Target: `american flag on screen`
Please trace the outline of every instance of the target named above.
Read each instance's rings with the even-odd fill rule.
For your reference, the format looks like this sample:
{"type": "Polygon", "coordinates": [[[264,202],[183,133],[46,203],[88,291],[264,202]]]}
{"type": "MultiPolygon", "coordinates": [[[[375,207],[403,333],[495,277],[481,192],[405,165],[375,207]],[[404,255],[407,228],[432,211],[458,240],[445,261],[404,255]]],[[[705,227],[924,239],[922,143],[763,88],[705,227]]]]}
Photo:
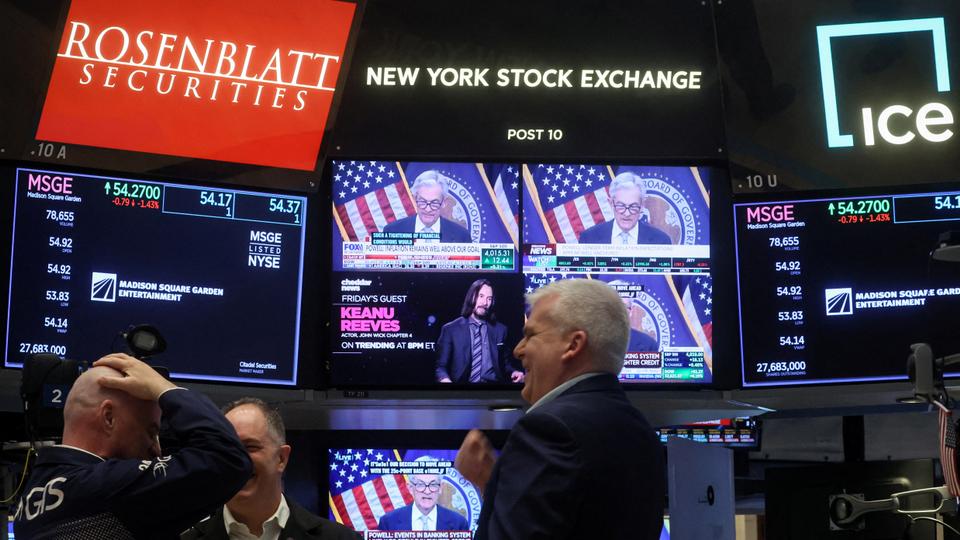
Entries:
{"type": "Polygon", "coordinates": [[[379,520],[385,513],[412,503],[414,498],[408,488],[405,476],[401,474],[388,474],[382,475],[369,473],[371,462],[396,461],[402,460],[395,450],[379,449],[348,449],[336,450],[330,449],[329,453],[331,510],[337,521],[358,531],[375,530],[379,520]]]}
{"type": "Polygon", "coordinates": [[[940,442],[939,446],[941,463],[946,484],[949,491],[954,497],[960,496],[960,480],[958,480],[957,461],[957,453],[956,449],[957,443],[957,435],[956,426],[953,422],[952,413],[941,407],[939,413],[939,424],[940,442]]]}
{"type": "Polygon", "coordinates": [[[712,354],[712,278],[707,274],[687,274],[673,276],[677,291],[681,298],[685,315],[690,323],[695,338],[698,344],[703,347],[707,355],[712,354]]]}
{"type": "Polygon", "coordinates": [[[509,231],[518,231],[519,213],[519,199],[520,171],[518,165],[490,165],[490,178],[493,183],[493,190],[500,207],[504,210],[503,214],[509,231]]]}
{"type": "Polygon", "coordinates": [[[372,161],[332,161],[332,191],[335,216],[345,236],[344,241],[363,241],[369,238],[371,233],[380,231],[389,223],[416,213],[416,207],[404,181],[401,167],[398,162],[372,161]]]}
{"type": "Polygon", "coordinates": [[[607,167],[602,165],[568,164],[539,164],[524,165],[524,177],[531,201],[540,211],[526,219],[542,219],[551,243],[576,243],[581,231],[614,218],[614,212],[608,200],[607,187],[612,179],[607,167]]]}

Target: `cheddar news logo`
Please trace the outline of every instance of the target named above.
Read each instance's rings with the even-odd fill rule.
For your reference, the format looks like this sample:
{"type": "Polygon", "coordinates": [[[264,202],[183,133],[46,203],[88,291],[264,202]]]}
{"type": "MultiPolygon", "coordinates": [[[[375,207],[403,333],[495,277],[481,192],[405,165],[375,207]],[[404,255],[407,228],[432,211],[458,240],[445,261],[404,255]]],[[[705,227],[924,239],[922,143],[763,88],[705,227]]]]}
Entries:
{"type": "Polygon", "coordinates": [[[918,89],[936,89],[937,95],[951,92],[945,27],[943,18],[923,18],[847,24],[823,25],[817,27],[817,39],[828,147],[833,148],[853,147],[858,145],[875,146],[881,141],[893,145],[904,145],[921,139],[933,143],[941,143],[950,139],[954,133],[950,126],[954,125],[954,116],[950,107],[938,100],[925,103],[861,104],[859,114],[863,130],[862,141],[857,141],[852,133],[841,133],[837,86],[833,56],[834,46],[840,37],[845,44],[856,38],[868,36],[892,36],[900,34],[922,34],[928,36],[934,63],[934,73],[930,74],[930,81],[917,81],[918,89]]]}
{"type": "Polygon", "coordinates": [[[71,3],[37,133],[37,139],[160,154],[313,170],[340,68],[355,5],[334,0],[275,0],[268,15],[231,0],[173,0],[121,3],[110,0],[76,0],[71,3]]]}

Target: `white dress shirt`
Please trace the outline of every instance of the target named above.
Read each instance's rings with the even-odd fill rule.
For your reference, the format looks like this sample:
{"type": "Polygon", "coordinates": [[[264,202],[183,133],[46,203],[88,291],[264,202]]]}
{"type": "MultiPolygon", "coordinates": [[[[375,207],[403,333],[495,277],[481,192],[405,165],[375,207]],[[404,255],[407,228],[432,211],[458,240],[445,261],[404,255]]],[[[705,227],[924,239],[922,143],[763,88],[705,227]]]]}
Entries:
{"type": "Polygon", "coordinates": [[[278,540],[281,532],[288,520],[290,513],[288,506],[282,494],[280,502],[273,515],[263,522],[262,527],[262,533],[259,537],[252,534],[246,524],[238,522],[226,506],[223,507],[224,524],[230,540],[278,540]]]}
{"type": "Polygon", "coordinates": [[[620,245],[624,244],[635,245],[638,243],[638,232],[639,228],[637,223],[628,231],[623,231],[615,221],[611,229],[611,244],[620,245]],[[622,232],[626,232],[628,237],[626,242],[624,242],[621,236],[622,232]]]}
{"type": "MultiPolygon", "coordinates": [[[[415,233],[430,232],[440,235],[441,221],[439,217],[430,227],[423,223],[419,214],[415,218],[415,233]]],[[[417,239],[416,243],[439,243],[440,240],[417,239]]]]}
{"type": "Polygon", "coordinates": [[[413,531],[435,531],[437,528],[437,518],[438,512],[435,504],[428,514],[423,514],[416,504],[412,504],[411,521],[411,526],[413,531]],[[421,516],[426,516],[426,526],[424,526],[421,516]]]}

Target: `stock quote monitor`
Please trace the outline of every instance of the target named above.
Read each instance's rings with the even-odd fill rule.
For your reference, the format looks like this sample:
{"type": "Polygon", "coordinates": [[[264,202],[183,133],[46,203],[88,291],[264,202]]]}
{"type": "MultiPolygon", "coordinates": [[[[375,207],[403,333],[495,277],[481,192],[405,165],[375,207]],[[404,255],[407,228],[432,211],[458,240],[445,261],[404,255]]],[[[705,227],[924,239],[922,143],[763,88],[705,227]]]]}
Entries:
{"type": "Polygon", "coordinates": [[[709,383],[713,381],[712,350],[712,308],[713,298],[710,251],[710,194],[712,169],[701,167],[671,167],[573,163],[561,164],[533,163],[523,165],[523,273],[527,293],[558,279],[577,278],[598,279],[607,283],[619,293],[630,313],[631,335],[620,381],[632,383],[709,383]]]}
{"type": "Polygon", "coordinates": [[[714,444],[738,448],[754,448],[758,446],[759,442],[758,436],[759,428],[757,421],[750,418],[725,418],[688,424],[661,427],[656,430],[661,442],[666,444],[668,437],[679,437],[703,443],[714,444]]]}
{"type": "Polygon", "coordinates": [[[478,524],[483,494],[452,467],[458,451],[447,449],[422,449],[366,448],[362,449],[329,449],[329,497],[330,519],[363,533],[367,540],[420,539],[430,538],[438,540],[461,539],[470,540],[478,524]],[[425,527],[415,518],[423,514],[431,515],[435,512],[425,527]]]}
{"type": "Polygon", "coordinates": [[[829,197],[809,196],[734,205],[743,384],[749,386],[893,380],[907,379],[906,360],[912,343],[930,342],[938,357],[960,352],[960,340],[953,324],[960,304],[960,266],[931,257],[942,233],[960,228],[960,191],[915,190],[908,192],[832,191],[829,197]]]}
{"type": "Polygon", "coordinates": [[[151,360],[168,368],[172,376],[187,379],[293,385],[297,378],[306,206],[305,197],[68,172],[67,170],[16,169],[5,359],[6,367],[20,367],[27,353],[49,353],[92,362],[118,345],[117,334],[134,324],[150,323],[166,337],[167,351],[151,360]]]}
{"type": "Polygon", "coordinates": [[[328,164],[332,201],[332,382],[339,385],[428,385],[438,383],[473,384],[508,384],[522,381],[522,369],[511,353],[521,334],[524,310],[518,256],[520,170],[517,164],[358,161],[333,160],[328,164]],[[474,367],[474,351],[482,361],[474,367]]]}

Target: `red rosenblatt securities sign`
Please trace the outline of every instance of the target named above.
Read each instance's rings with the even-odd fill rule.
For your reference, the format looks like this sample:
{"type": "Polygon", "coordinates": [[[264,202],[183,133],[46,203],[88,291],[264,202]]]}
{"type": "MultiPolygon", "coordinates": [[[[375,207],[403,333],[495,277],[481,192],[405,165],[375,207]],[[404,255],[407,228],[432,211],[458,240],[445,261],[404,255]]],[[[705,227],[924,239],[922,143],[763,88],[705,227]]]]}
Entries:
{"type": "Polygon", "coordinates": [[[269,2],[226,0],[163,0],[152,2],[119,2],[115,0],[72,0],[37,132],[37,139],[125,150],[306,170],[314,168],[356,5],[334,0],[273,0],[269,2]]]}

